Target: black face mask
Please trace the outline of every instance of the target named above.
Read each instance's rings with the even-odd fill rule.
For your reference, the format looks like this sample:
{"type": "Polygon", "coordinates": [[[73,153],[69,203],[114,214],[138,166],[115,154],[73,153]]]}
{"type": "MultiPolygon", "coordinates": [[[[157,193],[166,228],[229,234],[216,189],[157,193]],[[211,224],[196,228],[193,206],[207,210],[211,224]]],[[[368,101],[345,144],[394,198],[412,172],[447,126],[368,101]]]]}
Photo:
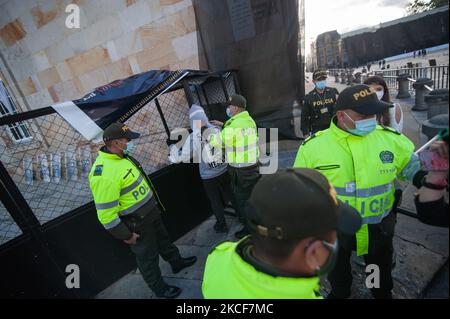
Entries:
{"type": "Polygon", "coordinates": [[[335,243],[331,244],[326,241],[321,241],[324,246],[329,252],[330,253],[328,258],[326,262],[322,266],[317,268],[315,274],[318,276],[324,276],[330,273],[333,269],[335,265],[337,260],[338,250],[338,240],[336,239],[335,243]]]}

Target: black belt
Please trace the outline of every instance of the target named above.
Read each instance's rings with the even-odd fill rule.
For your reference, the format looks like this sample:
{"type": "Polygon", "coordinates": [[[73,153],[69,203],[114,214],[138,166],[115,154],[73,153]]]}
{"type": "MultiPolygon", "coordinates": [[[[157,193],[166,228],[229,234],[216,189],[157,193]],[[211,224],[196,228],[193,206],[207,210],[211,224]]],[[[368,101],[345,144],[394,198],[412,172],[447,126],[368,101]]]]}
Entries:
{"type": "Polygon", "coordinates": [[[129,221],[133,221],[142,220],[151,212],[157,207],[157,202],[155,198],[153,197],[145,204],[134,212],[122,217],[123,222],[129,221]]]}

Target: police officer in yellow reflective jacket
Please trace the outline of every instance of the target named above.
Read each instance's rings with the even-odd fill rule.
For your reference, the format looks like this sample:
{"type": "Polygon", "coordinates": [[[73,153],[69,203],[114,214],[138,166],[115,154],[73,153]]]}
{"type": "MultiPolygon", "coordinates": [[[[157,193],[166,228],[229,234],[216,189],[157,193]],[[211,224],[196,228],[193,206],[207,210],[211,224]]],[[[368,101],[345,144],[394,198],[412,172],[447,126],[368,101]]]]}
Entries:
{"type": "Polygon", "coordinates": [[[367,265],[374,264],[378,266],[380,271],[380,287],[371,290],[375,298],[392,298],[391,291],[393,287],[392,272],[393,237],[396,220],[396,212],[394,208],[395,194],[394,180],[411,180],[421,167],[417,157],[413,152],[415,146],[408,138],[392,129],[377,125],[375,116],[393,105],[378,100],[375,90],[365,85],[356,85],[342,91],[336,103],[336,114],[329,129],[318,132],[303,143],[298,152],[294,167],[307,167],[316,169],[323,173],[334,186],[340,199],[348,203],[359,211],[364,224],[355,236],[339,235],[340,248],[336,266],[328,278],[333,288],[329,298],[347,298],[350,294],[352,279],[350,260],[352,250],[356,249],[358,255],[363,256],[367,265]]]}
{"type": "Polygon", "coordinates": [[[143,277],[148,285],[159,298],[176,298],[181,292],[181,288],[167,285],[162,278],[159,267],[159,254],[165,260],[171,264],[172,271],[176,273],[195,263],[197,257],[182,258],[177,247],[171,243],[167,232],[163,223],[158,205],[157,194],[150,180],[143,170],[140,164],[131,155],[134,145],[132,140],[138,138],[139,134],[130,130],[126,125],[119,123],[114,123],[104,130],[103,139],[106,145],[101,148],[89,175],[90,186],[92,191],[99,221],[114,237],[127,243],[136,256],[137,265],[143,277]]]}
{"type": "MultiPolygon", "coordinates": [[[[235,210],[241,222],[244,223],[244,209],[245,203],[248,199],[254,186],[260,177],[259,168],[259,150],[257,126],[247,110],[247,101],[242,95],[234,95],[229,98],[228,105],[226,112],[230,119],[224,124],[218,121],[210,121],[216,125],[223,126],[221,133],[211,137],[210,146],[224,149],[228,165],[228,171],[230,175],[232,187],[235,199],[235,210]]],[[[244,228],[235,234],[237,238],[243,238],[249,231],[244,228]]]]}
{"type": "Polygon", "coordinates": [[[336,230],[352,235],[361,227],[361,218],[355,209],[337,200],[335,190],[323,175],[312,169],[292,169],[280,170],[274,174],[263,176],[256,185],[247,206],[246,216],[251,234],[237,243],[227,242],[218,245],[209,255],[206,262],[202,288],[203,297],[213,299],[225,298],[230,299],[269,299],[273,298],[292,299],[322,299],[319,290],[319,277],[325,275],[333,268],[338,248],[336,230]]]}

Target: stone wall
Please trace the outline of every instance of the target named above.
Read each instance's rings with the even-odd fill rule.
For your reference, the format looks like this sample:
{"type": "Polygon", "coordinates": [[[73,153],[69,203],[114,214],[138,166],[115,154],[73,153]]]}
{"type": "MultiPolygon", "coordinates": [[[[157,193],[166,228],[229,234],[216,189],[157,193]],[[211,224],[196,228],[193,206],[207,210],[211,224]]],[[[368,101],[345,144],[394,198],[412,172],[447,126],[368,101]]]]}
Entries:
{"type": "Polygon", "coordinates": [[[20,90],[12,90],[22,110],[44,107],[55,103],[79,98],[98,86],[151,69],[199,69],[196,25],[194,11],[191,0],[6,0],[0,0],[0,51],[4,59],[0,66],[1,72],[10,86],[16,83],[20,90]],[[73,3],[80,7],[80,29],[69,29],[64,25],[67,17],[66,6],[73,3]],[[23,96],[28,103],[24,103],[23,96]]]}

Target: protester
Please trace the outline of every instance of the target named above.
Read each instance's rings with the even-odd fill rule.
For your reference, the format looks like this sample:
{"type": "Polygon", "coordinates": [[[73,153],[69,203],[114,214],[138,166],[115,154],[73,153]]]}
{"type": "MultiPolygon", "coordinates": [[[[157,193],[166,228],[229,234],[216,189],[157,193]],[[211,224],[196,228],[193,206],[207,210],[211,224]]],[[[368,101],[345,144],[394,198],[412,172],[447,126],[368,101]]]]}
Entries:
{"type": "Polygon", "coordinates": [[[219,133],[220,129],[212,125],[202,107],[194,104],[191,107],[189,112],[190,124],[192,132],[186,140],[183,146],[179,148],[175,145],[179,140],[169,141],[170,153],[169,160],[173,163],[187,163],[191,162],[191,158],[195,158],[199,164],[199,172],[212,209],[216,219],[216,223],[214,226],[214,230],[219,233],[227,233],[228,229],[224,214],[225,203],[230,201],[234,202],[231,186],[231,181],[228,172],[228,164],[225,162],[224,153],[221,149],[213,149],[208,143],[211,134],[219,133]]]}
{"type": "MultiPolygon", "coordinates": [[[[388,109],[377,115],[377,120],[380,125],[390,127],[396,130],[401,133],[403,130],[403,123],[404,121],[403,116],[403,112],[401,107],[399,103],[394,103],[392,107],[388,109]]],[[[383,78],[379,76],[371,76],[363,83],[370,86],[376,91],[378,99],[384,102],[388,103],[392,103],[389,90],[387,84],[383,78]]]]}

